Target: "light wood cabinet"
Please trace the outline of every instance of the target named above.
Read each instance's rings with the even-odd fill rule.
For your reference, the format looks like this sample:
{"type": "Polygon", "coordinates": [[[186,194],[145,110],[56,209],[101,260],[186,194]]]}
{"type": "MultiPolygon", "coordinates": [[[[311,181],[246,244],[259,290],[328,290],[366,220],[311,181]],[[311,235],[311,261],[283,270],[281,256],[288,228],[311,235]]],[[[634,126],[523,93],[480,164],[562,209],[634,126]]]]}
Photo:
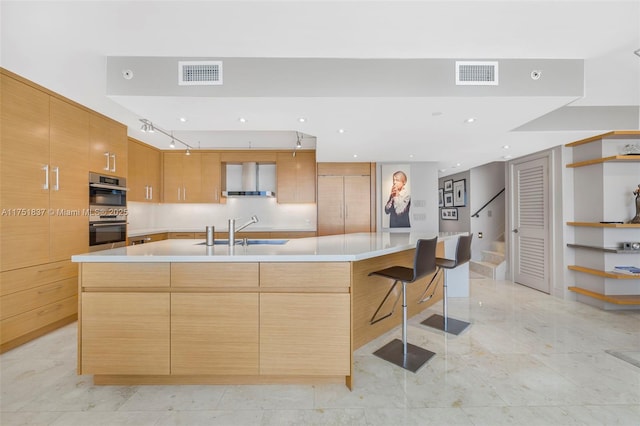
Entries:
{"type": "Polygon", "coordinates": [[[258,351],[259,338],[258,293],[191,293],[189,294],[171,294],[171,374],[196,375],[208,374],[217,375],[255,375],[259,373],[258,351]]]}
{"type": "Polygon", "coordinates": [[[49,95],[28,85],[1,74],[1,89],[1,137],[2,141],[0,161],[0,194],[3,214],[0,216],[1,250],[0,264],[3,271],[48,262],[50,251],[50,227],[49,204],[51,175],[49,134],[50,128],[50,102],[49,95]]]}
{"type": "Polygon", "coordinates": [[[202,182],[201,153],[192,153],[186,156],[184,152],[171,152],[169,153],[163,153],[163,201],[166,203],[197,203],[202,202],[202,182]]]}
{"type": "Polygon", "coordinates": [[[170,374],[170,295],[166,293],[111,293],[85,292],[82,296],[82,318],[80,334],[81,338],[81,374],[135,374],[166,375],[170,374]]]}
{"type": "Polygon", "coordinates": [[[267,375],[350,375],[351,352],[350,345],[350,294],[330,294],[262,293],[260,297],[260,373],[267,375]]]}
{"type": "Polygon", "coordinates": [[[160,184],[161,180],[160,175],[161,151],[129,137],[128,150],[128,176],[127,181],[129,189],[127,196],[127,201],[146,202],[160,202],[161,195],[160,184]]]}
{"type": "Polygon", "coordinates": [[[371,185],[370,176],[318,176],[318,236],[360,232],[371,232],[371,216],[370,212],[371,200],[371,185]]]}
{"type": "Polygon", "coordinates": [[[89,160],[89,170],[96,173],[126,177],[127,175],[127,156],[128,152],[127,145],[127,130],[126,126],[96,113],[90,113],[89,160]]]}
{"type": "Polygon", "coordinates": [[[77,310],[77,266],[68,260],[6,271],[0,273],[0,352],[4,352],[65,324],[75,321],[77,310]]]}
{"type": "Polygon", "coordinates": [[[201,155],[201,202],[206,203],[220,203],[223,199],[221,196],[222,192],[221,183],[221,162],[219,153],[209,152],[202,152],[201,155]]]}
{"type": "Polygon", "coordinates": [[[315,151],[300,151],[295,153],[295,158],[290,152],[281,152],[277,154],[276,172],[277,176],[277,186],[276,195],[278,203],[314,203],[316,200],[316,168],[315,151]]]}

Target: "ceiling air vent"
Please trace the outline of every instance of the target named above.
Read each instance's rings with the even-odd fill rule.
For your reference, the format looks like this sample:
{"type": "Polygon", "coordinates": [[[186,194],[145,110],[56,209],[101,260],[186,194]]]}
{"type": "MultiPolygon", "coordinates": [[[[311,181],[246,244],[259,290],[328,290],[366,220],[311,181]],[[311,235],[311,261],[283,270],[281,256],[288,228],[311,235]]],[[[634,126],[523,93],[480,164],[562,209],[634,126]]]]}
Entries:
{"type": "Polygon", "coordinates": [[[179,78],[178,85],[222,85],[222,61],[179,61],[178,66],[179,78]]]}
{"type": "Polygon", "coordinates": [[[456,61],[456,85],[498,85],[498,62],[494,61],[456,61]]]}

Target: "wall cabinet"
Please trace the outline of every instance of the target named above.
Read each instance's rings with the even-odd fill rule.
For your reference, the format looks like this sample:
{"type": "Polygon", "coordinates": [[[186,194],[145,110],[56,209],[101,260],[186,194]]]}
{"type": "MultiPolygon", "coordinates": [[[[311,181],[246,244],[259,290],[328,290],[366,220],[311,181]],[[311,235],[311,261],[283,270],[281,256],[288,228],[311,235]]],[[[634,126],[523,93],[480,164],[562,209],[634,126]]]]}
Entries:
{"type": "Polygon", "coordinates": [[[289,152],[281,152],[277,154],[276,166],[277,182],[276,196],[278,203],[312,203],[316,202],[316,166],[315,151],[297,151],[295,157],[289,152]]]}
{"type": "Polygon", "coordinates": [[[128,147],[128,175],[127,182],[129,189],[127,196],[127,201],[146,202],[150,202],[159,203],[161,198],[160,181],[161,151],[140,142],[134,139],[129,138],[128,147]]]}
{"type": "Polygon", "coordinates": [[[127,156],[128,152],[127,145],[127,127],[117,122],[93,112],[90,116],[90,132],[89,139],[90,143],[89,160],[89,170],[96,173],[126,177],[127,175],[127,156]]]}
{"type": "Polygon", "coordinates": [[[574,221],[568,223],[574,233],[574,242],[568,245],[573,249],[575,264],[567,267],[572,271],[576,283],[568,289],[576,293],[579,301],[605,309],[640,308],[640,277],[612,272],[615,266],[628,265],[640,266],[640,252],[620,250],[622,243],[640,241],[640,224],[618,223],[606,223],[607,221],[626,222],[635,215],[635,205],[632,193],[637,187],[640,170],[640,160],[638,156],[621,154],[625,145],[640,143],[640,131],[615,131],[565,145],[572,148],[574,162],[566,166],[574,170],[574,221]]]}
{"type": "Polygon", "coordinates": [[[163,153],[164,168],[163,173],[163,202],[168,203],[219,203],[221,191],[220,184],[220,154],[209,152],[185,154],[184,152],[163,153]]]}

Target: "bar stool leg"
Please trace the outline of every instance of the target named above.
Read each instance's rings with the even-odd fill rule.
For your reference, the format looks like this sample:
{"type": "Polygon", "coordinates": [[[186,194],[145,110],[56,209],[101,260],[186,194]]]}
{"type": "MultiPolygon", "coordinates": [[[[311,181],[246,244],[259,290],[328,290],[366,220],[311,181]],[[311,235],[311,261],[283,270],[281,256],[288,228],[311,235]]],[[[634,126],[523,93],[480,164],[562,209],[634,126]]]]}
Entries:
{"type": "Polygon", "coordinates": [[[448,304],[446,271],[443,280],[443,315],[435,314],[422,321],[421,324],[452,334],[458,335],[464,331],[471,323],[448,317],[448,304]]]}
{"type": "Polygon", "coordinates": [[[395,339],[376,351],[374,355],[412,372],[417,372],[435,353],[414,345],[407,342],[407,320],[408,316],[407,312],[406,291],[407,282],[402,281],[402,340],[395,339]]]}
{"type": "Polygon", "coordinates": [[[402,330],[403,352],[403,356],[406,361],[407,351],[407,313],[406,290],[406,284],[403,280],[402,285],[403,285],[402,290],[403,306],[402,330]]]}

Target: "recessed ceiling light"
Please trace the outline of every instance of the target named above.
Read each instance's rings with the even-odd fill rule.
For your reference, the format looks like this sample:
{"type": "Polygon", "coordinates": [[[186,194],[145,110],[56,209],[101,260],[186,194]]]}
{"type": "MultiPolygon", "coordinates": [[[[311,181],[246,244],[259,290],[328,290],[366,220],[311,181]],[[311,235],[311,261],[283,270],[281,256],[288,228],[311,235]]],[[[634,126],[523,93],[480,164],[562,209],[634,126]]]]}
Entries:
{"type": "Polygon", "coordinates": [[[509,159],[512,158],[512,155],[506,155],[501,158],[505,159],[509,159]]]}
{"type": "Polygon", "coordinates": [[[302,117],[300,117],[299,119],[298,117],[298,121],[301,123],[302,123],[306,122],[306,118],[302,117]]]}
{"type": "Polygon", "coordinates": [[[353,154],[353,158],[357,158],[359,156],[357,154],[353,154]]]}
{"type": "Polygon", "coordinates": [[[441,173],[446,171],[448,169],[446,169],[442,168],[444,169],[439,169],[439,173],[440,171],[441,173]]]}
{"type": "Polygon", "coordinates": [[[247,120],[243,117],[241,117],[237,120],[241,123],[245,123],[247,120]]]}
{"type": "Polygon", "coordinates": [[[505,145],[504,144],[503,149],[508,149],[511,147],[509,145],[505,145]]]}
{"type": "Polygon", "coordinates": [[[184,123],[188,121],[189,120],[185,117],[180,117],[179,120],[180,122],[184,123]]]}
{"type": "Polygon", "coordinates": [[[342,134],[346,131],[344,129],[338,129],[338,133],[342,134]]]}
{"type": "Polygon", "coordinates": [[[413,158],[415,156],[413,154],[409,154],[409,158],[413,158]]]}
{"type": "Polygon", "coordinates": [[[465,120],[466,121],[464,122],[468,124],[473,123],[476,121],[476,118],[472,117],[469,118],[465,120]]]}

